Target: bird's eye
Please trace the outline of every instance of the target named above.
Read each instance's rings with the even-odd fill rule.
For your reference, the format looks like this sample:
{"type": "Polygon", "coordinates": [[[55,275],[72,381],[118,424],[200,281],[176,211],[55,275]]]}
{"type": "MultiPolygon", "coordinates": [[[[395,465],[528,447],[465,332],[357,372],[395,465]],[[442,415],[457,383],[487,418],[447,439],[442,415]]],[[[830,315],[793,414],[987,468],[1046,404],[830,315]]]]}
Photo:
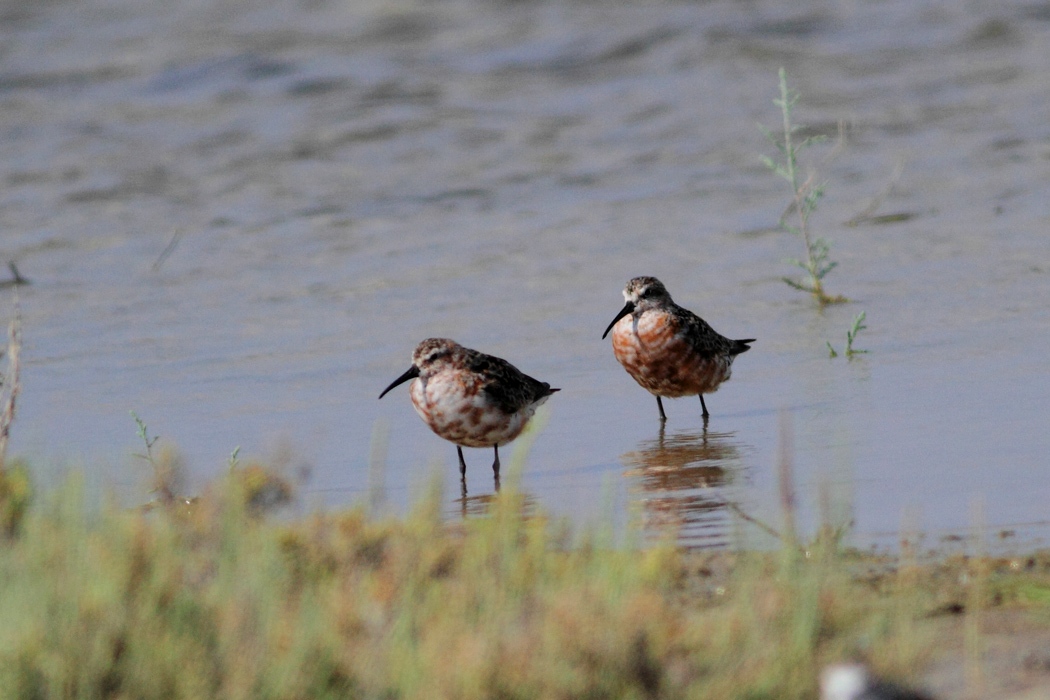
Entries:
{"type": "Polygon", "coordinates": [[[652,294],[652,290],[647,287],[641,290],[639,294],[639,298],[649,298],[652,294]]]}

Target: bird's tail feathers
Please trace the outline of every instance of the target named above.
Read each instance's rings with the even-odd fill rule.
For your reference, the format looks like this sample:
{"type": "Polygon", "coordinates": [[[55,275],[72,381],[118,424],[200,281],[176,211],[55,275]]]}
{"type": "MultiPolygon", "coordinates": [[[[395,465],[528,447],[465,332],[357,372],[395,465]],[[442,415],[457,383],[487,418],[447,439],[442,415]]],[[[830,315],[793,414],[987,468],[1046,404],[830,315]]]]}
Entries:
{"type": "Polygon", "coordinates": [[[749,344],[755,342],[756,339],[738,339],[733,341],[733,345],[732,352],[734,355],[743,353],[751,349],[749,344]]]}

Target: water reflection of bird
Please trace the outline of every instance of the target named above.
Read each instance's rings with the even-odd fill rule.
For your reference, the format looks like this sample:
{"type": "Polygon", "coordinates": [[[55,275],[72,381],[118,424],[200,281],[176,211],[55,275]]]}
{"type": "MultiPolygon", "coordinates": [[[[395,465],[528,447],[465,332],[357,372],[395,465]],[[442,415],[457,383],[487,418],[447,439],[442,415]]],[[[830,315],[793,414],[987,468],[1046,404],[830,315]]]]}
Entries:
{"type": "MultiPolygon", "coordinates": [[[[464,491],[459,499],[453,501],[458,507],[458,513],[464,519],[475,517],[486,517],[491,514],[491,510],[496,498],[496,494],[485,494],[469,496],[464,491]]],[[[525,493],[521,493],[518,503],[521,509],[522,516],[526,518],[530,517],[536,513],[538,506],[535,496],[525,493]]],[[[451,511],[446,515],[452,515],[451,511]]]]}
{"type": "Polygon", "coordinates": [[[642,442],[637,451],[626,453],[620,458],[628,468],[627,475],[636,479],[640,489],[645,495],[642,501],[648,528],[658,532],[671,527],[678,529],[678,540],[687,547],[707,547],[727,545],[729,521],[724,491],[733,481],[740,460],[739,447],[733,443],[733,432],[678,433],[666,436],[662,426],[657,439],[642,442]]]}
{"type": "Polygon", "coordinates": [[[536,410],[550,395],[560,390],[524,374],[505,360],[464,347],[449,339],[431,338],[420,342],[413,354],[413,365],[382,392],[379,398],[406,381],[413,380],[410,389],[411,401],[417,413],[437,435],[457,445],[462,486],[465,494],[466,467],[461,447],[493,447],[495,456],[493,466],[495,489],[499,490],[500,474],[498,447],[518,437],[536,410]]]}
{"type": "Polygon", "coordinates": [[[661,282],[657,278],[644,276],[630,279],[623,292],[626,303],[603,334],[603,340],[612,330],[614,355],[636,382],[656,397],[661,420],[666,420],[661,397],[699,396],[705,421],[709,415],[703,395],[714,391],[731,376],[731,367],[735,356],[747,351],[754,339],[732,340],[721,335],[694,313],[677,305],[661,282]]]}

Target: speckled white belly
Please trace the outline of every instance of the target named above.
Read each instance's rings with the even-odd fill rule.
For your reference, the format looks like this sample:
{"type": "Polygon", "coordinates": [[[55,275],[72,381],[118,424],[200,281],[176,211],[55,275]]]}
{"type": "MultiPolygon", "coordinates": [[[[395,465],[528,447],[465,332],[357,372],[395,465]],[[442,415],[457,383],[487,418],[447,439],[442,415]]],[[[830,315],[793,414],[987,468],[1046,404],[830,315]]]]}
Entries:
{"type": "Polygon", "coordinates": [[[443,372],[425,381],[420,378],[413,380],[410,389],[412,403],[417,413],[437,435],[458,445],[470,447],[482,447],[501,446],[511,441],[519,435],[542,401],[509,415],[492,402],[485,393],[479,389],[468,372],[443,372]]]}

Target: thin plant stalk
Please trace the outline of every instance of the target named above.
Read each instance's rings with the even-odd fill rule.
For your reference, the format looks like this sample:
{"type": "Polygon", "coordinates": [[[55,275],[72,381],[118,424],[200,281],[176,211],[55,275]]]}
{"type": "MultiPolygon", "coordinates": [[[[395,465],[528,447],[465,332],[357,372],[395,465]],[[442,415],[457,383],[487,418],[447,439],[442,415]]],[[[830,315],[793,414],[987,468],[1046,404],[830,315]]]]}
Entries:
{"type": "Polygon", "coordinates": [[[800,128],[792,123],[791,111],[799,96],[788,88],[785,69],[781,68],[779,72],[780,97],[773,102],[781,108],[783,142],[778,141],[770,130],[762,128],[766,136],[783,155],[783,164],[763,156],[763,161],[772,171],[785,179],[792,187],[793,205],[798,218],[798,226],[792,226],[781,220],[781,226],[791,232],[799,234],[803,239],[806,250],[806,260],[791,260],[806,272],[808,278],[803,283],[786,277],[784,281],[794,288],[811,293],[822,306],[847,301],[846,297],[829,295],[824,288],[823,279],[838,263],[829,260],[829,244],[822,238],[813,239],[809,227],[809,219],[824,191],[824,183],[815,183],[812,175],[801,182],[797,155],[806,147],[822,139],[807,138],[796,144],[793,134],[800,128]]]}
{"type": "Polygon", "coordinates": [[[153,492],[157,494],[158,500],[164,504],[171,504],[175,502],[176,498],[174,483],[176,466],[168,459],[161,461],[154,455],[153,448],[160,435],[149,436],[148,427],[133,409],[129,413],[136,423],[138,436],[143,440],[146,448],[145,454],[137,454],[136,456],[146,461],[152,467],[154,485],[153,492]]]}
{"type": "Polygon", "coordinates": [[[982,631],[988,584],[988,558],[985,543],[986,522],[984,500],[978,496],[972,500],[970,505],[975,555],[971,560],[971,569],[964,627],[965,647],[965,670],[966,684],[972,697],[980,697],[985,695],[986,680],[983,659],[985,652],[985,642],[982,631]]]}
{"type": "Polygon", "coordinates": [[[868,327],[863,323],[866,317],[866,312],[862,311],[854,319],[850,329],[847,333],[847,344],[845,352],[847,358],[857,354],[864,354],[870,351],[854,348],[854,342],[860,331],[868,327]]]}
{"type": "Polygon", "coordinates": [[[3,472],[10,433],[10,428],[15,416],[17,398],[20,390],[21,317],[20,308],[16,296],[15,303],[15,315],[9,326],[8,354],[8,369],[3,381],[6,393],[0,418],[0,473],[3,472]]]}
{"type": "MultiPolygon", "coordinates": [[[[868,350],[855,348],[854,343],[861,330],[868,328],[864,323],[867,313],[862,311],[854,318],[850,329],[847,330],[847,341],[844,352],[845,356],[849,359],[858,354],[868,354],[868,350]]],[[[825,341],[828,349],[830,358],[834,358],[838,357],[838,353],[829,341],[825,341]]]]}
{"type": "Polygon", "coordinates": [[[790,414],[782,410],[779,416],[779,438],[777,448],[777,470],[780,502],[783,518],[783,533],[782,540],[786,546],[785,550],[794,554],[798,549],[797,518],[797,496],[795,490],[793,467],[793,429],[790,414]]]}

